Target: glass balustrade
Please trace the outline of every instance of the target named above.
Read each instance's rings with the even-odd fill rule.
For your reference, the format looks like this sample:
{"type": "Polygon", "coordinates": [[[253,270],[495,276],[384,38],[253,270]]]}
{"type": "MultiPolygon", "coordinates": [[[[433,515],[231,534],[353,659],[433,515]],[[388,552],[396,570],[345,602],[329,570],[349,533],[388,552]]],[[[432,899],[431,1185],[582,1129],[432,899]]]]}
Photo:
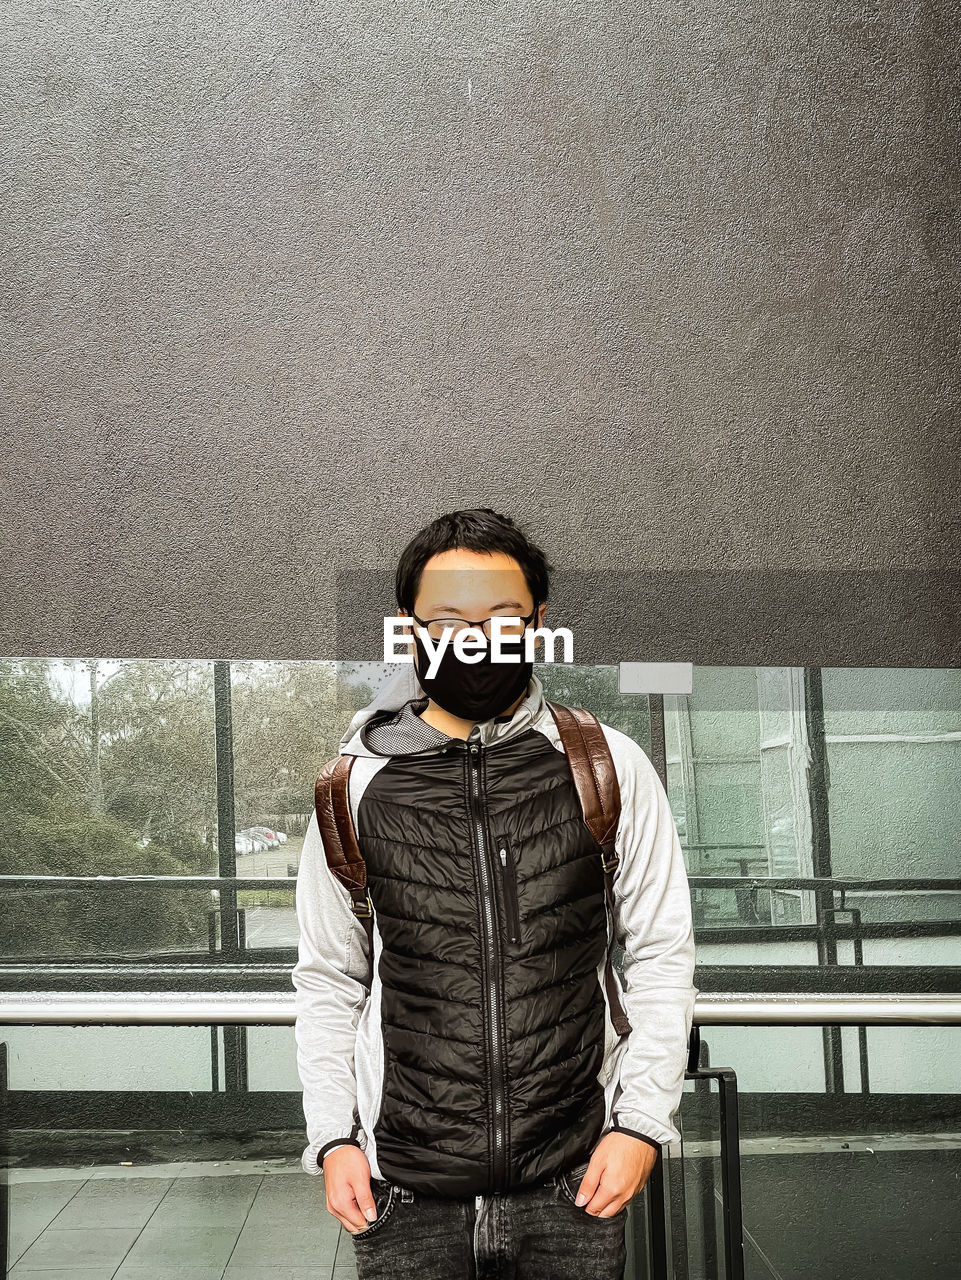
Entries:
{"type": "MultiPolygon", "coordinates": [[[[381,664],[0,659],[0,1001],[39,997],[257,993],[287,999],[298,937],[292,892],[318,770],[334,754],[353,711],[367,704],[393,670],[381,664]]],[[[695,667],[692,693],[645,696],[620,693],[617,667],[537,666],[549,698],[587,707],[647,749],[666,784],[690,875],[702,1009],[713,996],[871,996],[886,1000],[960,991],[961,671],[695,667]]],[[[302,1115],[291,1025],[84,1025],[5,1024],[4,1154],[9,1273],[119,1279],[182,1268],[244,1280],[281,1265],[297,1276],[352,1274],[350,1243],[323,1206],[322,1183],[301,1173],[302,1115]]],[[[632,1210],[630,1277],[654,1274],[662,1253],[673,1277],[727,1276],[717,1069],[730,1068],[736,1088],[745,1275],[752,1277],[948,1277],[961,1273],[956,1204],[961,1172],[961,1028],[910,1024],[901,1025],[707,1020],[699,1027],[702,1077],[687,1080],[680,1115],[684,1142],[668,1149],[632,1210]]]]}

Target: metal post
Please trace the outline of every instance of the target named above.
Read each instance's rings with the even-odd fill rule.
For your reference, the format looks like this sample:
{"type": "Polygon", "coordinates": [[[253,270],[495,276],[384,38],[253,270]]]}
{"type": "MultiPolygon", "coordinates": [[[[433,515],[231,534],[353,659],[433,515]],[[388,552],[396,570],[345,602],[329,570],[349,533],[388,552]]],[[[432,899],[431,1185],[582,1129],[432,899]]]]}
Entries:
{"type": "MultiPolygon", "coordinates": [[[[812,824],[812,869],[814,877],[830,879],[832,863],[829,798],[829,765],[826,748],[822,677],[820,668],[804,668],[804,706],[806,731],[810,761],[806,777],[812,824]]],[[[836,925],[832,912],[834,905],[833,889],[819,888],[814,891],[817,928],[818,965],[833,968],[837,966],[837,942],[836,925]]],[[[825,1025],[822,1030],[826,1093],[844,1093],[843,1045],[840,1028],[825,1025]]]]}
{"type": "MultiPolygon", "coordinates": [[[[236,848],[235,811],[230,674],[230,664],[226,661],[214,661],[214,670],[216,777],[217,793],[218,875],[225,877],[236,877],[236,848]]],[[[223,885],[220,892],[221,928],[221,949],[225,959],[234,960],[238,959],[237,890],[234,884],[223,885]]]]}
{"type": "Polygon", "coordinates": [[[9,1153],[7,1103],[8,1085],[8,1047],[6,1042],[0,1042],[0,1280],[7,1280],[9,1264],[10,1214],[7,1160],[9,1153]]]}
{"type": "Polygon", "coordinates": [[[667,789],[666,734],[664,704],[664,694],[650,694],[648,698],[650,721],[650,741],[651,747],[650,758],[666,791],[667,789]]]}
{"type": "MultiPolygon", "coordinates": [[[[695,1037],[693,1029],[689,1051],[689,1067],[685,1077],[706,1082],[712,1079],[717,1080],[720,1112],[720,1149],[723,1241],[724,1245],[724,1280],[744,1280],[743,1217],[740,1165],[738,1101],[736,1074],[731,1068],[715,1068],[698,1066],[692,1071],[690,1065],[700,1054],[700,1034],[695,1037]]],[[[708,1239],[713,1240],[716,1234],[707,1230],[714,1220],[713,1205],[711,1212],[705,1215],[704,1236],[706,1247],[708,1239]]],[[[709,1262],[713,1261],[714,1270],[707,1269],[705,1274],[718,1276],[717,1261],[711,1250],[709,1262]]]]}
{"type": "MultiPolygon", "coordinates": [[[[695,1162],[692,1172],[697,1181],[697,1208],[701,1217],[697,1225],[702,1246],[703,1269],[701,1273],[705,1276],[718,1276],[719,1260],[717,1250],[717,1218],[713,1171],[713,1162],[703,1158],[695,1162]]],[[[711,1095],[710,1077],[701,1073],[710,1068],[710,1045],[702,1038],[699,1026],[694,1025],[692,1029],[686,1078],[694,1077],[694,1091],[696,1095],[711,1095]]]]}
{"type": "MultiPolygon", "coordinates": [[[[214,661],[216,763],[218,822],[218,874],[225,877],[236,878],[236,842],[230,663],[225,660],[214,661]]],[[[227,1092],[241,1092],[247,1089],[247,1039],[246,1026],[230,1025],[223,1028],[224,1054],[224,1081],[227,1092]]],[[[237,962],[242,955],[236,884],[231,883],[221,889],[221,954],[227,962],[237,962]]]]}
{"type": "MultiPolygon", "coordinates": [[[[854,967],[860,969],[864,968],[863,939],[861,935],[861,920],[862,914],[859,908],[851,908],[844,905],[845,897],[845,889],[840,890],[841,905],[824,913],[836,919],[839,914],[849,914],[851,918],[854,967]]],[[[867,1030],[866,1026],[860,1024],[857,1028],[858,1039],[861,1094],[870,1094],[867,1030]]]]}
{"type": "Polygon", "coordinates": [[[659,1153],[646,1185],[649,1212],[648,1221],[648,1238],[650,1274],[655,1280],[668,1280],[668,1259],[663,1155],[659,1153]]]}

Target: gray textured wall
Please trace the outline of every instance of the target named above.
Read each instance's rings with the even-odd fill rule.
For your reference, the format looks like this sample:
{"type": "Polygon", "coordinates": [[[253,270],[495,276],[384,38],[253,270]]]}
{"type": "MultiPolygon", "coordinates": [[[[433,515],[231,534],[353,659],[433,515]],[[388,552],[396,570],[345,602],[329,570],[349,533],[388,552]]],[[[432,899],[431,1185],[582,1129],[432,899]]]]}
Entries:
{"type": "Polygon", "coordinates": [[[600,625],[595,658],[956,665],[961,661],[951,610],[958,600],[958,6],[952,2],[731,3],[319,4],[28,3],[11,0],[3,16],[4,450],[1,513],[0,654],[338,657],[359,600],[375,620],[393,601],[375,596],[411,532],[442,510],[490,504],[528,523],[567,579],[567,621],[576,627],[615,591],[624,629],[600,625]]]}

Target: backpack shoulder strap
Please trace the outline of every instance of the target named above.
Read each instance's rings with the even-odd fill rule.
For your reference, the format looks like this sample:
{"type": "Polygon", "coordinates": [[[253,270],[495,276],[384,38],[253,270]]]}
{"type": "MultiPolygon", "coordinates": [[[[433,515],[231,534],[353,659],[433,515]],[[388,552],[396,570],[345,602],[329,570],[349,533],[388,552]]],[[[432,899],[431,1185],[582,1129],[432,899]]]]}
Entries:
{"type": "Polygon", "coordinates": [[[600,722],[591,712],[583,708],[574,708],[548,701],[548,706],[558,728],[570,765],[586,825],[604,852],[603,864],[605,872],[613,872],[618,862],[615,843],[621,808],[621,796],[613,759],[600,722]]]}
{"type": "MultiPolygon", "coordinates": [[[[600,721],[588,710],[546,701],[557,726],[571,770],[586,825],[602,851],[601,857],[607,906],[611,921],[612,943],[614,914],[613,877],[619,861],[616,849],[616,838],[621,810],[621,795],[612,754],[600,721]]],[[[606,958],[605,981],[611,1020],[620,1037],[628,1035],[632,1027],[621,1002],[612,966],[610,946],[606,958]]]]}
{"type": "Polygon", "coordinates": [[[341,754],[323,766],[315,782],[314,804],[328,868],[350,895],[352,909],[365,925],[369,947],[368,956],[373,958],[373,914],[367,886],[366,868],[354,828],[349,800],[349,773],[356,757],[351,754],[341,754]]]}

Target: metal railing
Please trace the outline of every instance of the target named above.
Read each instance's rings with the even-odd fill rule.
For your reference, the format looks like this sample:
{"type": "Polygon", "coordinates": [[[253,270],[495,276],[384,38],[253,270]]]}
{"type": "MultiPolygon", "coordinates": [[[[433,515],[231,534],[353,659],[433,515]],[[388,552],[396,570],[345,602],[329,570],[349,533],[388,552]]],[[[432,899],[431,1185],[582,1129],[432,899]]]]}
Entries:
{"type": "MultiPolygon", "coordinates": [[[[296,1017],[294,992],[210,993],[188,991],[170,992],[139,991],[110,993],[0,992],[0,1025],[293,1025],[296,1017]]],[[[696,996],[694,1019],[696,1025],[961,1025],[961,994],[916,994],[728,993],[708,992],[696,996]]]]}
{"type": "MultiPolygon", "coordinates": [[[[157,959],[151,964],[128,957],[104,970],[101,962],[72,961],[69,979],[90,983],[124,974],[127,987],[161,980],[167,985],[202,981],[209,990],[30,990],[0,991],[0,1025],[58,1026],[197,1026],[222,1027],[227,1055],[227,1027],[242,1042],[231,1046],[228,1075],[238,1087],[246,1088],[244,1037],[248,1026],[293,1026],[296,1020],[295,992],[242,989],[257,980],[289,981],[289,967],[237,963],[251,954],[245,948],[244,909],[238,905],[238,892],[247,889],[294,889],[296,877],[178,876],[88,876],[0,875],[0,888],[55,891],[120,887],[221,890],[215,915],[223,917],[225,950],[218,951],[212,928],[206,966],[157,959]],[[232,979],[241,989],[222,990],[232,979]],[[219,956],[231,963],[209,963],[219,956]]],[[[961,1026],[961,992],[738,991],[698,993],[685,1078],[705,1092],[716,1081],[720,1114],[720,1165],[724,1275],[731,1280],[744,1280],[737,1076],[732,1068],[709,1066],[700,1036],[702,1026],[823,1026],[825,1036],[838,1036],[830,1027],[857,1025],[864,1049],[865,1026],[961,1026]]],[[[844,935],[835,918],[845,910],[845,893],[959,893],[961,881],[927,877],[870,879],[844,877],[688,875],[692,892],[712,888],[814,890],[820,903],[816,922],[749,930],[735,925],[719,931],[726,938],[764,935],[765,941],[790,934],[835,940],[844,935]]],[[[646,1186],[649,1217],[648,1254],[653,1276],[668,1275],[664,1161],[659,1154],[646,1186]]],[[[42,968],[56,981],[69,976],[47,957],[41,966],[35,961],[0,963],[19,984],[31,983],[42,968]]],[[[864,980],[859,941],[866,931],[856,910],[851,928],[859,986],[864,980]]],[[[870,926],[871,934],[897,936],[907,927],[917,934],[922,926],[879,921],[870,926]]],[[[852,969],[836,962],[812,968],[835,985],[852,969]]],[[[925,933],[958,933],[959,921],[925,921],[925,933]]],[[[705,1196],[705,1226],[714,1214],[714,1196],[705,1196]]],[[[882,982],[908,983],[909,975],[882,974],[882,982]]],[[[940,981],[953,987],[957,972],[945,970],[940,981]]],[[[806,985],[809,976],[795,973],[784,980],[806,985]]],[[[862,1061],[862,1090],[867,1093],[866,1066],[862,1061]]]]}
{"type": "MultiPolygon", "coordinates": [[[[822,1024],[928,1026],[961,1024],[961,994],[937,995],[906,993],[902,995],[779,993],[736,993],[700,993],[695,1001],[694,1021],[685,1078],[706,1085],[713,1079],[717,1084],[720,1114],[720,1154],[723,1251],[725,1280],[744,1280],[744,1259],[737,1080],[733,1068],[703,1065],[700,1027],[711,1025],[817,1025],[822,1024]]],[[[0,1025],[294,1025],[296,1016],[295,994],[268,992],[218,993],[140,991],[111,993],[0,993],[0,1025]]],[[[649,1218],[648,1258],[652,1276],[666,1276],[668,1264],[664,1168],[660,1152],[647,1183],[649,1218]]],[[[0,1275],[5,1278],[8,1203],[5,1177],[0,1179],[0,1275]]],[[[0,1043],[0,1107],[6,1087],[6,1046],[0,1043]]]]}

